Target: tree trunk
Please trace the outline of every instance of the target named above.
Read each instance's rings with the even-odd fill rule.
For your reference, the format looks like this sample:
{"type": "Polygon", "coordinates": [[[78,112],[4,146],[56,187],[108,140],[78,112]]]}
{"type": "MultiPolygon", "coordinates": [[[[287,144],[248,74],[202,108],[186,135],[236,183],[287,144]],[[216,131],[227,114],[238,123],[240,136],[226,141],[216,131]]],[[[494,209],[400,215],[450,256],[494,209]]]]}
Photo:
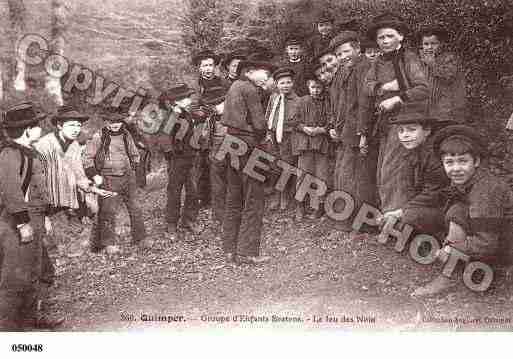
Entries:
{"type": "MultiPolygon", "coordinates": [[[[52,10],[51,14],[52,18],[51,21],[52,25],[51,34],[51,52],[63,56],[64,54],[65,41],[64,36],[68,23],[67,19],[68,17],[68,7],[65,0],[51,0],[51,7],[52,10]]],[[[53,98],[57,105],[63,105],[64,101],[63,102],[62,88],[60,78],[53,77],[48,74],[46,81],[46,89],[50,96],[53,98]]]]}
{"type": "Polygon", "coordinates": [[[16,91],[24,92],[26,90],[25,71],[26,69],[24,59],[17,58],[16,49],[17,42],[23,35],[25,28],[26,9],[23,0],[8,0],[9,13],[10,23],[11,21],[10,35],[12,47],[12,59],[15,60],[11,63],[7,72],[8,79],[13,79],[13,86],[16,91]]]}

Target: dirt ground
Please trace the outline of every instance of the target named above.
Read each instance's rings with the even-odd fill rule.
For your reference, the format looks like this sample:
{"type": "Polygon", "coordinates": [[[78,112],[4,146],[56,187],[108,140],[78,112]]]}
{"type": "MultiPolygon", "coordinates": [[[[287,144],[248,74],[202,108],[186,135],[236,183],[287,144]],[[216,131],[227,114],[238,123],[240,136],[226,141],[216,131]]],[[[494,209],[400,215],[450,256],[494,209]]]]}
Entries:
{"type": "Polygon", "coordinates": [[[127,213],[121,212],[116,230],[120,235],[121,254],[114,257],[88,252],[87,243],[91,225],[82,228],[70,226],[66,221],[58,220],[57,237],[58,247],[53,256],[57,265],[57,283],[50,293],[48,311],[68,317],[63,331],[150,330],[189,330],[193,328],[280,328],[305,330],[328,329],[412,331],[435,330],[511,330],[513,317],[511,280],[508,273],[501,272],[490,289],[484,293],[472,292],[462,284],[449,293],[426,299],[414,299],[410,295],[415,288],[427,282],[441,271],[439,266],[424,266],[413,261],[407,253],[398,254],[391,245],[379,244],[374,236],[362,236],[351,239],[347,233],[335,231],[328,220],[293,222],[293,212],[265,213],[262,253],[272,256],[271,263],[257,267],[227,263],[223,258],[219,233],[208,221],[208,210],[200,211],[200,220],[204,230],[198,238],[185,234],[177,241],[170,241],[164,230],[163,210],[165,203],[165,170],[151,174],[148,186],[139,194],[149,235],[156,241],[155,247],[147,252],[131,245],[127,213]]]}

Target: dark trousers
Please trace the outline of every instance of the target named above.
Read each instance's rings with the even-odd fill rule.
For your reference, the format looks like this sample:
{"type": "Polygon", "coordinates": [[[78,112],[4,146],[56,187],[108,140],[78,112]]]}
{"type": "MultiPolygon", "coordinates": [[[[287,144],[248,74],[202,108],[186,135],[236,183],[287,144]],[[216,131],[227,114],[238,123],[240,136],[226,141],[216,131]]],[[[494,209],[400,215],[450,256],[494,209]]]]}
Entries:
{"type": "Polygon", "coordinates": [[[0,331],[10,331],[21,330],[34,325],[37,317],[37,305],[42,267],[42,233],[35,228],[43,228],[43,216],[32,216],[31,221],[34,231],[34,239],[28,243],[21,243],[19,235],[11,218],[4,214],[0,220],[0,331]]]}
{"type": "Polygon", "coordinates": [[[227,186],[226,201],[222,233],[224,252],[248,256],[258,256],[260,251],[260,247],[264,210],[264,184],[244,174],[243,169],[247,161],[252,149],[256,143],[254,138],[250,136],[237,136],[247,143],[249,148],[248,153],[244,156],[239,157],[240,161],[240,169],[233,168],[230,164],[230,155],[226,156],[227,170],[227,186]]]}
{"type": "Polygon", "coordinates": [[[168,224],[172,224],[177,225],[180,218],[181,217],[183,222],[191,222],[195,221],[198,213],[196,186],[194,183],[193,168],[195,164],[195,156],[172,156],[167,156],[168,172],[167,201],[166,215],[168,224]],[[182,214],[180,217],[181,199],[182,187],[185,187],[185,200],[182,214]]]}
{"type": "Polygon", "coordinates": [[[196,187],[197,201],[198,206],[206,206],[210,204],[211,198],[211,187],[210,178],[209,151],[202,150],[197,153],[196,158],[194,162],[194,182],[196,187]]]}
{"type": "Polygon", "coordinates": [[[136,193],[137,187],[135,173],[132,172],[123,176],[104,176],[104,181],[103,188],[107,190],[117,192],[119,195],[108,198],[98,198],[99,209],[97,221],[97,225],[93,233],[92,247],[98,249],[115,244],[117,236],[115,232],[115,219],[118,212],[119,201],[121,200],[126,206],[130,219],[132,239],[133,244],[142,240],[146,237],[146,232],[142,215],[142,211],[137,202],[136,193]]]}
{"type": "Polygon", "coordinates": [[[212,150],[209,157],[210,163],[210,175],[211,195],[211,199],[213,215],[214,220],[222,222],[224,216],[224,212],[227,182],[227,168],[226,161],[222,160],[222,161],[215,159],[215,155],[217,151],[212,150]]]}

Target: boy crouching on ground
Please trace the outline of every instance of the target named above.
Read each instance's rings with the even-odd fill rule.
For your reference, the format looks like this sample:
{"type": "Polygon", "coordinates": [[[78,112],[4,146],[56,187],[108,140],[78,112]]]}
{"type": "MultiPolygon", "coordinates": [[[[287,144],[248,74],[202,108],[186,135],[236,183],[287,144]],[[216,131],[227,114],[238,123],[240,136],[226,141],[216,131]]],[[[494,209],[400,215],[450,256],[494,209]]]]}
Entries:
{"type": "MultiPolygon", "coordinates": [[[[327,133],[328,122],[330,115],[330,104],[327,96],[326,96],[322,82],[313,74],[307,78],[307,86],[310,94],[302,98],[299,103],[296,115],[296,128],[292,135],[292,154],[298,156],[298,168],[326,182],[328,181],[328,155],[330,143],[327,133]]],[[[305,203],[298,203],[296,210],[296,221],[302,220],[305,212],[305,203]]],[[[314,211],[309,218],[316,219],[322,215],[322,209],[320,208],[314,211]]]]}
{"type": "MultiPolygon", "coordinates": [[[[489,172],[487,168],[482,161],[485,151],[484,141],[474,129],[463,125],[455,125],[447,127],[439,132],[433,141],[434,151],[439,155],[446,173],[450,180],[451,184],[446,193],[447,202],[445,206],[445,221],[448,226],[448,232],[445,242],[445,246],[438,252],[438,256],[443,262],[447,261],[452,252],[456,250],[468,256],[470,260],[478,260],[490,265],[495,263],[501,251],[505,252],[507,257],[511,247],[510,243],[505,242],[512,233],[513,203],[513,193],[506,183],[489,172]]],[[[424,296],[436,294],[453,287],[457,282],[456,278],[450,278],[441,273],[437,278],[414,292],[413,296],[424,296]]]]}
{"type": "Polygon", "coordinates": [[[441,191],[448,185],[448,181],[438,157],[433,152],[431,135],[433,127],[437,120],[426,116],[423,112],[411,113],[406,116],[399,115],[391,122],[397,129],[398,141],[407,151],[407,155],[403,164],[393,180],[398,190],[404,191],[406,200],[397,208],[385,212],[383,216],[387,227],[391,218],[394,217],[412,226],[416,233],[429,234],[439,238],[444,231],[443,214],[442,210],[444,202],[441,198],[441,191]]]}

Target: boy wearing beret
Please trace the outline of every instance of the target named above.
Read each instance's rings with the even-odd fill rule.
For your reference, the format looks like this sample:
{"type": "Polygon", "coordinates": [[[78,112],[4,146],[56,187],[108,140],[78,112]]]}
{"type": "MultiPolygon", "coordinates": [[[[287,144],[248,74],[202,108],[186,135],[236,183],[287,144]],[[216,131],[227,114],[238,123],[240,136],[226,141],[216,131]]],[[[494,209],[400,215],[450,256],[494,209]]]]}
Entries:
{"type": "Polygon", "coordinates": [[[371,63],[377,60],[381,53],[379,49],[379,47],[375,41],[367,39],[363,39],[360,44],[361,48],[361,51],[371,63]]]}
{"type": "Polygon", "coordinates": [[[430,113],[441,121],[445,121],[449,119],[461,123],[464,121],[466,104],[466,92],[465,75],[460,61],[456,55],[448,50],[446,46],[448,35],[447,31],[441,27],[435,26],[428,26],[421,29],[419,33],[419,37],[421,44],[420,57],[429,82],[431,92],[429,99],[429,105],[430,113]]]}
{"type": "Polygon", "coordinates": [[[247,60],[241,61],[238,67],[240,78],[234,82],[226,94],[224,109],[221,123],[227,127],[227,134],[237,137],[248,145],[248,149],[245,154],[239,157],[239,167],[232,166],[229,156],[225,159],[227,166],[227,190],[222,232],[224,250],[228,260],[234,260],[238,263],[259,264],[269,261],[269,257],[260,255],[260,246],[264,209],[264,184],[242,172],[252,150],[264,139],[266,132],[265,116],[259,89],[265,86],[275,68],[271,63],[259,60],[257,56],[250,55],[247,60]]]}
{"type": "MultiPolygon", "coordinates": [[[[87,142],[84,154],[84,166],[86,175],[97,185],[108,191],[117,193],[122,199],[127,209],[130,218],[132,239],[132,243],[139,244],[143,247],[148,248],[152,246],[152,241],[146,238],[146,232],[141,209],[136,198],[137,185],[135,172],[140,160],[140,155],[137,147],[124,122],[128,115],[119,108],[109,107],[102,109],[102,119],[108,123],[87,142]]],[[[120,250],[116,243],[115,222],[118,200],[116,196],[99,198],[98,203],[99,207],[96,226],[92,234],[91,251],[96,252],[104,250],[109,254],[117,254],[120,250]]]]}
{"type": "MultiPolygon", "coordinates": [[[[310,94],[300,99],[296,113],[295,124],[295,128],[292,134],[292,154],[298,157],[298,168],[328,183],[328,173],[329,169],[328,156],[330,143],[328,135],[328,124],[331,117],[329,98],[326,93],[323,83],[312,73],[307,78],[307,84],[310,94]]],[[[303,203],[298,203],[296,209],[296,221],[301,221],[304,215],[306,205],[303,203]]],[[[320,217],[322,213],[322,209],[318,208],[309,216],[312,220],[320,217]]]]}
{"type": "MultiPolygon", "coordinates": [[[[492,266],[499,258],[500,251],[507,252],[506,256],[510,255],[511,245],[509,237],[512,233],[513,205],[513,194],[507,183],[490,173],[484,162],[486,146],[480,134],[470,127],[462,125],[453,125],[443,129],[435,136],[433,148],[441,160],[446,174],[451,182],[446,194],[447,200],[445,207],[445,221],[448,234],[445,239],[444,246],[438,253],[440,261],[446,262],[454,249],[468,256],[470,261],[478,260],[492,266]]],[[[458,281],[454,278],[441,274],[431,282],[415,291],[412,295],[423,296],[437,294],[453,287],[458,281]]]]}
{"type": "Polygon", "coordinates": [[[305,50],[303,40],[297,37],[288,37],[285,43],[285,47],[286,59],[280,62],[279,67],[291,68],[295,75],[293,79],[294,83],[294,92],[300,97],[307,95],[308,91],[306,85],[305,77],[308,71],[308,63],[304,51],[305,50]]]}
{"type": "Polygon", "coordinates": [[[444,232],[443,211],[443,203],[441,192],[448,184],[448,180],[444,173],[443,168],[432,147],[432,134],[438,120],[427,116],[421,109],[416,113],[412,112],[406,115],[399,115],[391,121],[396,131],[396,140],[408,152],[403,162],[390,181],[391,185],[404,193],[406,201],[397,204],[395,208],[385,211],[382,219],[384,223],[392,216],[412,226],[417,233],[426,234],[438,237],[444,232]]]}
{"type": "Polygon", "coordinates": [[[52,231],[52,224],[47,216],[49,208],[45,186],[44,169],[38,153],[30,146],[42,136],[39,123],[45,116],[37,113],[31,103],[22,103],[7,110],[2,126],[7,136],[0,148],[0,166],[2,170],[0,177],[0,331],[13,331],[34,328],[43,328],[50,329],[62,324],[63,320],[53,321],[39,317],[38,308],[43,271],[43,247],[42,236],[52,231]]]}
{"type": "Polygon", "coordinates": [[[377,170],[377,181],[378,191],[382,211],[387,211],[396,208],[407,200],[406,193],[392,186],[393,175],[404,161],[407,151],[396,139],[396,130],[392,125],[388,125],[388,120],[401,113],[407,116],[410,108],[417,112],[418,106],[426,106],[429,95],[429,85],[421,64],[416,54],[404,48],[403,42],[405,33],[407,29],[406,24],[398,17],[388,12],[375,18],[373,23],[369,26],[367,37],[376,40],[382,53],[376,61],[372,63],[365,80],[365,89],[378,114],[375,128],[380,140],[377,170]]]}
{"type": "MultiPolygon", "coordinates": [[[[300,97],[294,92],[294,84],[295,72],[290,68],[284,67],[275,71],[272,76],[275,81],[277,92],[273,93],[270,98],[265,117],[267,121],[268,136],[268,140],[273,146],[273,150],[279,158],[293,166],[297,166],[297,155],[293,154],[292,147],[292,134],[296,126],[296,117],[298,105],[300,101],[300,97]]],[[[285,210],[294,196],[295,188],[295,183],[288,183],[283,192],[277,193],[275,198],[271,203],[270,208],[275,209],[279,206],[280,209],[285,210]]]]}

